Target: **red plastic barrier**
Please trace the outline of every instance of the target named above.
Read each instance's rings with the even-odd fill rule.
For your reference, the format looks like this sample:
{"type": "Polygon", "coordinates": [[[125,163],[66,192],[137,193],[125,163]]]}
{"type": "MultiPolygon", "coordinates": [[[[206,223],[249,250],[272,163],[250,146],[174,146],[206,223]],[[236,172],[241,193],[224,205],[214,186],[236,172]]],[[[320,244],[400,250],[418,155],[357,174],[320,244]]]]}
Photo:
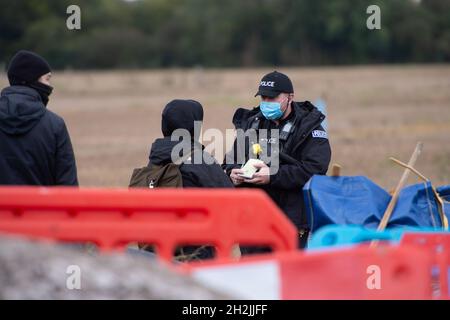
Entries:
{"type": "Polygon", "coordinates": [[[183,267],[186,272],[190,273],[197,279],[217,289],[221,289],[245,299],[431,299],[431,276],[430,272],[432,261],[430,253],[423,249],[409,246],[398,247],[390,246],[381,246],[377,248],[370,248],[366,246],[347,249],[310,253],[294,252],[275,255],[271,257],[243,259],[239,262],[220,261],[202,265],[190,264],[183,267]]]}
{"type": "Polygon", "coordinates": [[[281,263],[281,273],[290,281],[283,281],[283,299],[431,299],[431,277],[430,273],[431,265],[431,257],[426,251],[418,250],[414,247],[395,248],[391,247],[369,248],[360,247],[353,250],[347,250],[317,254],[312,254],[301,261],[293,259],[287,259],[281,263]],[[375,276],[379,270],[380,287],[376,288],[375,276]]]}
{"type": "Polygon", "coordinates": [[[450,279],[450,233],[446,232],[447,233],[405,233],[402,238],[400,245],[418,246],[423,248],[430,252],[433,258],[433,266],[432,273],[438,273],[433,275],[434,279],[433,278],[434,297],[442,299],[450,299],[450,289],[449,285],[450,279]]]}
{"type": "Polygon", "coordinates": [[[233,245],[237,243],[251,245],[269,245],[276,252],[296,250],[297,246],[297,230],[265,193],[260,190],[244,190],[164,189],[160,190],[94,189],[27,187],[0,187],[0,232],[16,234],[68,242],[95,242],[102,250],[123,249],[128,243],[137,241],[154,244],[160,257],[166,260],[170,260],[177,245],[198,244],[210,244],[216,247],[217,257],[222,258],[229,257],[233,245]]]}

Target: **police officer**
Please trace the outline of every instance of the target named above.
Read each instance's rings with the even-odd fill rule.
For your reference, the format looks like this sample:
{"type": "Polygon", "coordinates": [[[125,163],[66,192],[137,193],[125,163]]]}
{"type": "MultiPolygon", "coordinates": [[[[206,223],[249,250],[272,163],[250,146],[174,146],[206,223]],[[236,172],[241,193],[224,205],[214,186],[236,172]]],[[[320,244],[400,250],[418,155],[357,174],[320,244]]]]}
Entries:
{"type": "Polygon", "coordinates": [[[325,117],[321,112],[308,101],[302,102],[295,102],[293,85],[289,77],[282,73],[275,71],[264,76],[260,82],[259,89],[255,96],[261,96],[260,105],[250,110],[241,108],[236,111],[233,118],[233,123],[236,129],[241,129],[247,132],[253,128],[256,132],[258,141],[249,141],[251,135],[246,135],[247,139],[244,144],[238,144],[235,140],[233,148],[225,157],[223,168],[229,176],[234,185],[238,187],[255,187],[263,189],[284,212],[299,230],[299,246],[302,248],[306,246],[308,231],[308,227],[304,205],[302,189],[306,182],[315,174],[321,175],[326,174],[331,156],[331,150],[327,135],[321,124],[325,117]],[[255,143],[273,151],[272,158],[275,153],[278,157],[277,168],[270,167],[274,162],[254,164],[254,166],[258,171],[250,178],[240,176],[244,173],[241,167],[251,156],[255,143]],[[245,158],[239,157],[238,152],[239,145],[243,146],[245,158]],[[262,129],[266,129],[265,134],[261,135],[262,129]],[[273,136],[273,132],[279,133],[273,136]]]}

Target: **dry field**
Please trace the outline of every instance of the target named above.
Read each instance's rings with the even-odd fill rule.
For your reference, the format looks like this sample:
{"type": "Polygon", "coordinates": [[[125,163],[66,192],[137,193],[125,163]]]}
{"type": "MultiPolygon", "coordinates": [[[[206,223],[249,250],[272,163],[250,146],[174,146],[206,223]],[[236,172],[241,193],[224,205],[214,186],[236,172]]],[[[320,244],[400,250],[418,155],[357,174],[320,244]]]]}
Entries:
{"type": "MultiPolygon", "coordinates": [[[[329,134],[333,152],[332,162],[342,164],[344,175],[365,175],[387,189],[393,188],[400,177],[402,170],[387,159],[392,156],[407,162],[418,140],[424,141],[424,150],[415,167],[432,180],[435,185],[450,184],[450,65],[429,66],[380,66],[280,69],[292,78],[296,92],[296,100],[314,100],[321,96],[327,101],[329,134]]],[[[146,164],[150,145],[160,134],[160,113],[165,104],[173,98],[192,98],[201,102],[205,110],[204,128],[232,129],[231,119],[236,106],[255,106],[259,102],[254,96],[260,77],[273,69],[207,70],[198,69],[186,70],[172,70],[150,71],[84,72],[55,72],[53,82],[56,89],[48,108],[65,117],[75,150],[81,186],[125,187],[128,183],[132,168],[146,164]]],[[[0,84],[3,88],[6,84],[6,75],[1,75],[0,84]]],[[[417,181],[411,177],[409,183],[417,181]]]]}

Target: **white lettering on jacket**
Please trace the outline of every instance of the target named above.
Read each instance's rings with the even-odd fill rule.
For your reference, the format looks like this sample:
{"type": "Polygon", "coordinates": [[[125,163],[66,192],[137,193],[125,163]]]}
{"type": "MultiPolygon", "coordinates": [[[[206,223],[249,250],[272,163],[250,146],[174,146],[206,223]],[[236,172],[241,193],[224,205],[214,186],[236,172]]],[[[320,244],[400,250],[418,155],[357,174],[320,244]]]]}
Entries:
{"type": "Polygon", "coordinates": [[[328,139],[328,137],[327,132],[320,130],[315,130],[313,131],[312,132],[312,136],[315,138],[321,138],[328,139]]]}

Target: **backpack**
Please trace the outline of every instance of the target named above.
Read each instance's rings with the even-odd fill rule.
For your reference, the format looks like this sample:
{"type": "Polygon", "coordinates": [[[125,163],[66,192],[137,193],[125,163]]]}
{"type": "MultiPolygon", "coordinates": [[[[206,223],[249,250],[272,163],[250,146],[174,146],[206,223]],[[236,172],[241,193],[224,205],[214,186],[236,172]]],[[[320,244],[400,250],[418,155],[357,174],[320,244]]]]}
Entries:
{"type": "Polygon", "coordinates": [[[151,164],[148,166],[134,169],[130,180],[129,187],[138,188],[148,188],[152,189],[157,187],[160,188],[182,188],[183,186],[182,175],[180,169],[180,167],[186,159],[187,159],[191,156],[192,152],[185,156],[180,158],[174,163],[170,163],[163,165],[157,165],[151,164]]]}
{"type": "MultiPolygon", "coordinates": [[[[185,156],[180,158],[174,163],[170,163],[163,165],[157,165],[151,164],[148,166],[134,169],[130,180],[129,187],[136,188],[162,188],[166,187],[179,188],[183,187],[182,175],[180,169],[183,162],[191,157],[192,151],[185,156]]],[[[177,255],[175,259],[180,262],[194,260],[200,258],[197,256],[205,255],[207,256],[212,255],[209,248],[205,246],[188,246],[178,250],[177,255]],[[187,253],[184,252],[186,249],[187,253]]],[[[139,249],[149,252],[154,253],[154,250],[152,246],[144,243],[138,242],[137,244],[139,249]]]]}
{"type": "Polygon", "coordinates": [[[182,182],[182,178],[179,166],[173,163],[170,163],[165,165],[160,166],[151,164],[150,166],[139,168],[134,169],[130,180],[129,187],[138,188],[148,188],[152,189],[156,187],[170,187],[179,188],[183,186],[182,182]]]}
{"type": "MultiPolygon", "coordinates": [[[[148,166],[134,169],[131,176],[129,184],[129,188],[147,188],[152,189],[156,187],[161,188],[165,187],[182,188],[183,186],[182,179],[182,175],[179,167],[185,158],[181,158],[175,163],[170,163],[163,165],[155,165],[151,163],[148,166]]],[[[138,248],[146,251],[153,252],[151,246],[144,243],[138,243],[138,248]]]]}

